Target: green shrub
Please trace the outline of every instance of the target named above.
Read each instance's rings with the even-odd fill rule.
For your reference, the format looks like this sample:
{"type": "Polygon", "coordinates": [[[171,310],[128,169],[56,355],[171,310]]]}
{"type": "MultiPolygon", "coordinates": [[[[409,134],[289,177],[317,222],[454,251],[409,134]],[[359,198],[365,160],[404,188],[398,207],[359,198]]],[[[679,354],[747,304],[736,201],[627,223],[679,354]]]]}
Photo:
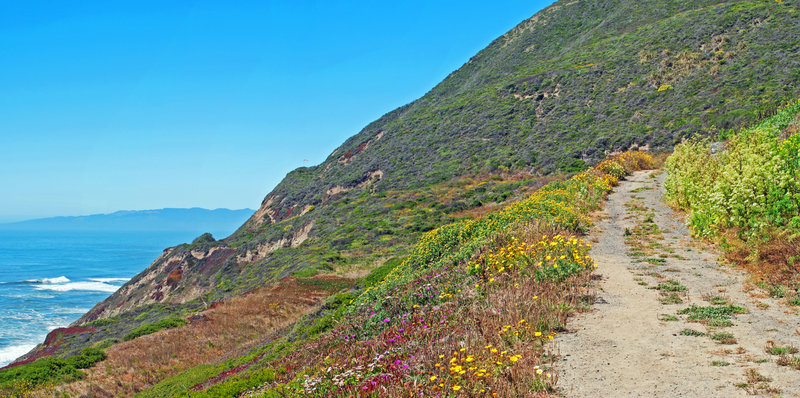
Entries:
{"type": "Polygon", "coordinates": [[[111,318],[103,318],[92,321],[87,323],[85,326],[90,327],[101,327],[105,326],[110,325],[118,321],[118,318],[113,317],[111,318]]]}
{"type": "Polygon", "coordinates": [[[107,357],[102,350],[95,348],[86,348],[76,355],[66,358],[48,357],[0,371],[0,394],[8,392],[13,396],[21,392],[16,390],[21,386],[22,388],[33,387],[46,383],[55,382],[64,383],[81,379],[86,375],[78,369],[88,369],[107,357]]]}
{"type": "Polygon", "coordinates": [[[691,211],[689,222],[699,236],[712,236],[730,228],[740,229],[744,238],[765,236],[771,229],[780,228],[800,231],[800,149],[800,134],[782,137],[782,132],[800,111],[800,100],[789,105],[776,115],[749,129],[736,133],[727,133],[728,138],[722,151],[712,154],[710,141],[706,139],[691,140],[676,147],[674,153],[667,159],[666,166],[669,176],[665,184],[669,200],[676,206],[691,211]]]}
{"type": "Polygon", "coordinates": [[[402,258],[395,257],[386,261],[385,263],[378,267],[373,269],[371,273],[364,277],[362,281],[365,287],[370,287],[382,282],[386,275],[390,272],[402,262],[402,258]]]}
{"type": "Polygon", "coordinates": [[[188,322],[184,319],[180,318],[165,318],[154,323],[142,326],[125,335],[123,338],[124,341],[128,341],[136,338],[156,332],[163,329],[173,328],[182,326],[188,322]]]}

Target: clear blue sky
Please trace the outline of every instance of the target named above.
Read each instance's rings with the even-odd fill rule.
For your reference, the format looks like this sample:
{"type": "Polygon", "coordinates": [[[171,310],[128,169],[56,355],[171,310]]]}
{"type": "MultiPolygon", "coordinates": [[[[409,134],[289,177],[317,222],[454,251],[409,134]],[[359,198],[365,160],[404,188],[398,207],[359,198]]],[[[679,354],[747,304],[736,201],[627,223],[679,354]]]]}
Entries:
{"type": "Polygon", "coordinates": [[[103,213],[124,209],[146,209],[167,207],[254,208],[290,169],[321,163],[340,143],[383,114],[421,96],[486,45],[551,2],[530,0],[460,1],[413,0],[399,1],[83,1],[69,2],[0,0],[0,195],[0,222],[45,216],[103,213]]]}

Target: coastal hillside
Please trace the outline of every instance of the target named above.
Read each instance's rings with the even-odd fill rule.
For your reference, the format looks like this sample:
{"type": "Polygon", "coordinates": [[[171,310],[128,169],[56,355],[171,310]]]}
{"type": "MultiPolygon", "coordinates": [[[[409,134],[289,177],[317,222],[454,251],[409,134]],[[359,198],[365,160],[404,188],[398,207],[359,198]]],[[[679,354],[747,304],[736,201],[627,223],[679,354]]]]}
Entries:
{"type": "Polygon", "coordinates": [[[590,225],[585,213],[597,208],[613,184],[630,172],[657,166],[658,160],[640,151],[667,152],[688,137],[716,137],[774,114],[781,105],[800,96],[800,1],[651,1],[558,1],[497,39],[418,100],[386,114],[343,143],[320,165],[295,169],[264,199],[257,211],[231,236],[218,240],[208,234],[165,251],[150,266],[68,328],[58,330],[8,370],[55,360],[70,361],[75,372],[33,383],[71,394],[95,396],[172,396],[190,389],[209,396],[232,396],[250,391],[275,397],[286,391],[322,396],[332,392],[381,394],[375,366],[400,378],[389,383],[398,388],[449,377],[436,391],[459,395],[462,388],[478,393],[488,382],[460,383],[461,371],[493,376],[492,391],[524,395],[552,392],[555,383],[532,366],[519,374],[513,364],[532,355],[542,365],[546,359],[541,347],[563,329],[566,318],[576,308],[587,309],[587,243],[580,240],[590,225]],[[475,343],[461,350],[450,340],[437,365],[406,380],[404,367],[416,363],[392,350],[393,341],[409,341],[404,330],[428,344],[450,333],[475,343]],[[328,361],[326,348],[348,345],[350,341],[378,342],[381,352],[360,345],[337,359],[373,358],[358,370],[327,381],[321,369],[309,369],[306,378],[298,366],[306,360],[328,361]],[[502,342],[477,336],[458,316],[488,325],[512,351],[493,348],[502,342]],[[505,317],[504,300],[535,300],[546,298],[546,309],[515,309],[505,317]],[[523,380],[536,386],[524,391],[503,380],[523,380]],[[433,319],[465,330],[430,329],[433,319]],[[62,384],[80,379],[83,368],[90,368],[89,383],[62,384]],[[538,287],[540,294],[514,289],[523,283],[538,287]],[[482,371],[494,362],[500,373],[482,371]],[[444,277],[430,292],[427,282],[444,277]],[[271,298],[252,307],[256,297],[271,298]],[[498,305],[489,309],[480,297],[498,305]],[[514,343],[522,335],[526,344],[514,343]]]}
{"type": "Polygon", "coordinates": [[[367,267],[402,253],[415,236],[452,219],[454,213],[488,203],[502,203],[510,193],[509,181],[442,196],[432,191],[458,177],[480,173],[527,173],[526,182],[546,174],[574,172],[602,159],[606,153],[638,147],[664,151],[693,134],[712,135],[721,130],[741,126],[775,110],[780,103],[798,95],[800,72],[796,39],[800,14],[794,1],[674,1],[645,3],[629,1],[576,1],[555,3],[493,42],[420,99],[385,115],[345,142],[320,165],[295,169],[266,197],[257,211],[236,233],[222,241],[203,241],[167,250],[150,268],[84,317],[81,322],[120,314],[145,305],[213,301],[262,286],[301,270],[308,272],[367,267]]]}

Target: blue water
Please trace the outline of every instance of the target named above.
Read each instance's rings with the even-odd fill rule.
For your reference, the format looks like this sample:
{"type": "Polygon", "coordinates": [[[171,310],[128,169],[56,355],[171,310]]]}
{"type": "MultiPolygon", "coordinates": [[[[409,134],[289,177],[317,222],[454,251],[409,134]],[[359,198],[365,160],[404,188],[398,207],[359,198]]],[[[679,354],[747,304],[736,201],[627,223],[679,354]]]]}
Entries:
{"type": "Polygon", "coordinates": [[[194,232],[70,232],[6,231],[0,230],[0,367],[6,365],[41,342],[49,331],[69,324],[107,297],[128,280],[147,267],[166,247],[190,241],[199,234],[194,232]]]}

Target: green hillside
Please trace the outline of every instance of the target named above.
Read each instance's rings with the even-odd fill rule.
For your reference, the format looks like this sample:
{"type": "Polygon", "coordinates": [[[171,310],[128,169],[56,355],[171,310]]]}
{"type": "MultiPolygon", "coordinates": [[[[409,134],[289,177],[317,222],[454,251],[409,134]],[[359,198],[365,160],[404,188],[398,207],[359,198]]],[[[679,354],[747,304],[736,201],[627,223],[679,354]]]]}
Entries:
{"type": "MultiPolygon", "coordinates": [[[[89,346],[106,347],[139,330],[155,330],[163,319],[188,316],[224,300],[241,299],[243,293],[286,282],[289,290],[301,285],[328,294],[376,283],[399,264],[425,265],[407,261],[419,239],[446,224],[466,222],[516,206],[542,187],[582,171],[617,152],[639,149],[663,152],[691,136],[717,137],[721,131],[744,126],[776,111],[781,104],[800,95],[800,1],[617,1],[558,1],[494,41],[420,99],[383,116],[346,141],[320,165],[295,169],[265,198],[257,212],[232,235],[219,241],[204,235],[193,242],[167,249],[151,266],[81,318],[71,329],[53,335],[27,359],[48,355],[70,356],[89,346]],[[349,281],[327,280],[328,275],[349,281]]],[[[187,379],[174,379],[164,390],[205,380],[228,368],[262,362],[264,356],[284,357],[293,345],[254,352],[241,345],[237,354],[197,368],[187,362],[173,364],[131,388],[138,391],[179,373],[187,379]]],[[[318,316],[328,316],[350,298],[350,292],[327,300],[318,316]]],[[[293,331],[318,328],[292,337],[301,340],[326,331],[328,326],[295,325],[293,331]]],[[[277,377],[278,366],[250,376],[258,378],[241,385],[255,385],[277,377]]],[[[318,303],[309,301],[304,309],[282,313],[294,322],[318,303]]],[[[456,257],[460,260],[468,259],[479,245],[468,245],[456,257]]],[[[579,224],[560,226],[573,235],[582,233],[579,224]]],[[[119,344],[132,348],[137,339],[119,344]]]]}

